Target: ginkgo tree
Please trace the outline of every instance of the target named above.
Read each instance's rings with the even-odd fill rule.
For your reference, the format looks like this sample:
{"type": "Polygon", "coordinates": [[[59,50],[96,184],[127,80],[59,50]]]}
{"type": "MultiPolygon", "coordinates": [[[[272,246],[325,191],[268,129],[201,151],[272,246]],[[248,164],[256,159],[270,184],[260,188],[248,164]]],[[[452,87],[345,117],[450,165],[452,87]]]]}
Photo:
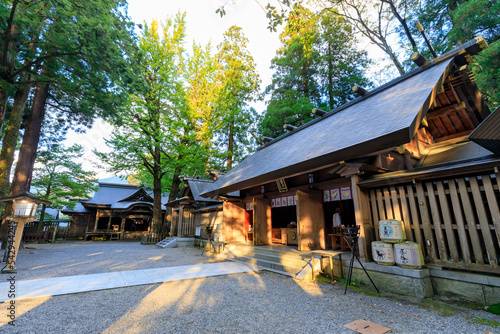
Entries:
{"type": "Polygon", "coordinates": [[[225,158],[227,169],[231,169],[234,162],[242,159],[251,147],[249,133],[254,128],[257,115],[255,109],[249,105],[259,99],[260,78],[256,70],[256,64],[248,49],[248,40],[244,35],[240,27],[232,26],[224,34],[224,39],[218,46],[218,51],[215,57],[218,65],[218,74],[217,81],[220,88],[218,95],[218,110],[220,122],[217,128],[219,150],[225,158]]]}

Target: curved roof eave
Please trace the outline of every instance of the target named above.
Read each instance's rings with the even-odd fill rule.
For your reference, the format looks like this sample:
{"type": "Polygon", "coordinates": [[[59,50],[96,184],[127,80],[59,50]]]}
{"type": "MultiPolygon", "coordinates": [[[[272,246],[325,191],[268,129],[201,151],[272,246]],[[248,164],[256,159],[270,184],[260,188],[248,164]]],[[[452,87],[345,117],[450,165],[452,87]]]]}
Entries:
{"type": "Polygon", "coordinates": [[[201,195],[207,197],[211,197],[307,172],[331,164],[361,156],[393,146],[398,146],[409,142],[423,119],[434,96],[439,90],[448,75],[453,62],[453,57],[431,67],[417,70],[414,74],[399,78],[395,84],[388,85],[383,89],[378,89],[367,97],[349,103],[334,110],[317,121],[313,121],[256,152],[247,158],[205,190],[201,195]]]}

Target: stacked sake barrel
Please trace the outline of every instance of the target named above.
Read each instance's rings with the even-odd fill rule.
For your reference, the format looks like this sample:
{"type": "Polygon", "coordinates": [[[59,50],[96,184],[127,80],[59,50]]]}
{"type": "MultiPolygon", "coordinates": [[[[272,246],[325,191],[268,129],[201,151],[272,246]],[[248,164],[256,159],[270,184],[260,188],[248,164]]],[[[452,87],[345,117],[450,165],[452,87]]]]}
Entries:
{"type": "Polygon", "coordinates": [[[392,265],[396,264],[401,267],[411,269],[419,269],[423,266],[424,262],[423,254],[420,245],[416,243],[406,241],[406,234],[402,221],[390,219],[388,220],[381,220],[379,223],[379,233],[381,241],[376,241],[372,242],[372,252],[374,261],[382,265],[392,265]]]}

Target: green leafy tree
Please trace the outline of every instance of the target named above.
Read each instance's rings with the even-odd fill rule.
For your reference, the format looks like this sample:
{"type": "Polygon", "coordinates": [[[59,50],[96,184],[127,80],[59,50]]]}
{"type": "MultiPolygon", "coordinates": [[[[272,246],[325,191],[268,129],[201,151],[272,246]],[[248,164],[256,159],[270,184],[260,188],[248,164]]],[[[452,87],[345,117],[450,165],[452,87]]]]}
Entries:
{"type": "Polygon", "coordinates": [[[276,137],[284,133],[283,124],[302,125],[312,119],[311,109],[315,107],[326,109],[332,109],[354,98],[352,90],[353,85],[369,86],[368,80],[364,77],[363,72],[368,63],[365,53],[356,50],[356,42],[352,29],[343,18],[333,12],[326,11],[316,15],[312,11],[296,5],[294,12],[290,14],[285,28],[281,36],[282,47],[278,50],[278,54],[272,61],[273,77],[272,84],[266,88],[266,92],[271,96],[266,112],[259,125],[261,133],[266,136],[276,137]]]}
{"type": "MultiPolygon", "coordinates": [[[[479,35],[483,35],[489,44],[489,48],[483,51],[474,58],[474,62],[471,67],[476,77],[476,83],[487,99],[488,104],[492,107],[496,107],[500,102],[499,78],[500,74],[500,60],[498,56],[500,47],[500,2],[491,0],[470,0],[466,1],[450,0],[441,0],[437,1],[425,1],[423,6],[415,8],[411,13],[412,20],[421,22],[425,28],[427,34],[438,54],[442,54],[479,35]]],[[[427,56],[429,52],[424,52],[427,56]]]]}
{"type": "Polygon", "coordinates": [[[2,54],[0,58],[0,106],[13,99],[13,112],[9,120],[8,135],[3,143],[0,159],[0,192],[7,193],[13,154],[18,137],[20,121],[30,90],[33,91],[21,148],[11,191],[17,193],[29,188],[40,132],[46,109],[51,108],[59,112],[59,118],[71,126],[81,129],[90,124],[95,116],[108,117],[120,114],[125,97],[124,82],[129,80],[127,53],[133,44],[132,25],[126,15],[126,2],[119,0],[91,1],[70,1],[50,0],[42,2],[13,1],[12,6],[3,3],[0,10],[0,16],[7,19],[2,21],[4,32],[0,39],[2,54]]]}
{"type": "MultiPolygon", "coordinates": [[[[216,101],[214,95],[217,90],[215,85],[216,67],[208,45],[205,49],[195,44],[191,57],[186,54],[184,43],[185,33],[185,14],[177,14],[175,18],[170,18],[161,26],[155,19],[150,26],[146,24],[139,41],[139,52],[134,59],[140,79],[135,89],[137,93],[130,95],[130,108],[123,116],[111,138],[106,141],[112,151],[108,153],[95,153],[117,173],[128,172],[148,186],[152,186],[154,195],[153,218],[153,230],[158,231],[161,225],[161,195],[168,190],[170,202],[177,197],[181,183],[180,176],[184,174],[192,174],[205,168],[208,161],[208,155],[213,134],[211,129],[215,119],[214,107],[216,101]]],[[[167,211],[167,222],[171,213],[167,211]]]]}
{"type": "MultiPolygon", "coordinates": [[[[49,145],[39,152],[37,157],[32,184],[33,193],[38,197],[52,202],[51,208],[61,208],[65,205],[75,205],[74,199],[78,199],[89,198],[92,192],[96,190],[96,183],[97,181],[95,173],[83,170],[81,164],[75,161],[81,160],[83,153],[83,147],[79,145],[74,145],[70,147],[66,147],[57,143],[49,145]]],[[[43,227],[43,223],[45,216],[46,204],[42,206],[39,222],[39,232],[43,227]]]]}
{"type": "Polygon", "coordinates": [[[161,202],[162,190],[162,179],[167,174],[171,164],[176,158],[171,155],[170,146],[172,138],[178,136],[179,127],[177,125],[182,102],[182,84],[180,78],[182,74],[185,31],[184,15],[178,14],[174,19],[168,18],[164,25],[160,26],[159,22],[155,20],[150,25],[145,25],[139,41],[139,51],[134,57],[134,61],[137,65],[139,79],[135,88],[135,93],[130,96],[130,104],[113,134],[105,143],[113,150],[108,153],[95,152],[114,172],[119,173],[124,171],[133,172],[140,178],[153,186],[154,201],[153,210],[153,231],[157,232],[162,222],[161,202]]]}
{"type": "MultiPolygon", "coordinates": [[[[17,106],[16,117],[9,118],[10,138],[3,142],[0,165],[0,193],[18,194],[27,191],[30,187],[42,123],[45,117],[45,111],[50,108],[61,111],[61,119],[71,125],[89,125],[95,116],[108,117],[120,114],[126,94],[123,88],[130,77],[127,54],[133,46],[133,37],[132,24],[126,14],[126,2],[122,0],[84,1],[75,1],[49,0],[41,2],[15,1],[0,4],[1,29],[0,38],[0,118],[4,115],[5,106],[13,100],[13,106],[17,106]],[[17,140],[20,118],[28,96],[32,96],[26,116],[23,138],[13,179],[9,192],[10,171],[17,140]]],[[[5,240],[6,225],[2,224],[2,235],[5,240]]],[[[6,212],[11,209],[7,205],[6,212]]]]}
{"type": "Polygon", "coordinates": [[[226,162],[226,166],[229,170],[233,167],[233,163],[242,160],[247,153],[251,143],[249,133],[253,129],[257,115],[255,110],[248,105],[259,99],[260,78],[257,72],[255,63],[247,47],[248,40],[244,35],[240,27],[232,26],[224,34],[224,40],[218,46],[216,57],[218,67],[217,82],[220,87],[218,94],[218,116],[221,122],[218,126],[217,141],[219,151],[223,151],[226,162]]]}

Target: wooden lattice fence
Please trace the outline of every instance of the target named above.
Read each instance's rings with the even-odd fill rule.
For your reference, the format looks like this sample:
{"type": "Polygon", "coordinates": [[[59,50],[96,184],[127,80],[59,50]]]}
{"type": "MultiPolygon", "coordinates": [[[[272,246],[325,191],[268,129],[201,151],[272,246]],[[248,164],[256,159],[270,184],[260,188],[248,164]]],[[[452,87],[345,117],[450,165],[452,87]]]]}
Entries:
{"type": "Polygon", "coordinates": [[[499,273],[498,264],[500,253],[500,196],[499,187],[500,173],[489,174],[452,178],[441,180],[419,182],[369,189],[369,195],[372,223],[374,222],[374,238],[379,241],[378,228],[378,221],[386,219],[397,219],[403,221],[408,240],[416,242],[421,245],[427,263],[446,267],[499,273]]]}

